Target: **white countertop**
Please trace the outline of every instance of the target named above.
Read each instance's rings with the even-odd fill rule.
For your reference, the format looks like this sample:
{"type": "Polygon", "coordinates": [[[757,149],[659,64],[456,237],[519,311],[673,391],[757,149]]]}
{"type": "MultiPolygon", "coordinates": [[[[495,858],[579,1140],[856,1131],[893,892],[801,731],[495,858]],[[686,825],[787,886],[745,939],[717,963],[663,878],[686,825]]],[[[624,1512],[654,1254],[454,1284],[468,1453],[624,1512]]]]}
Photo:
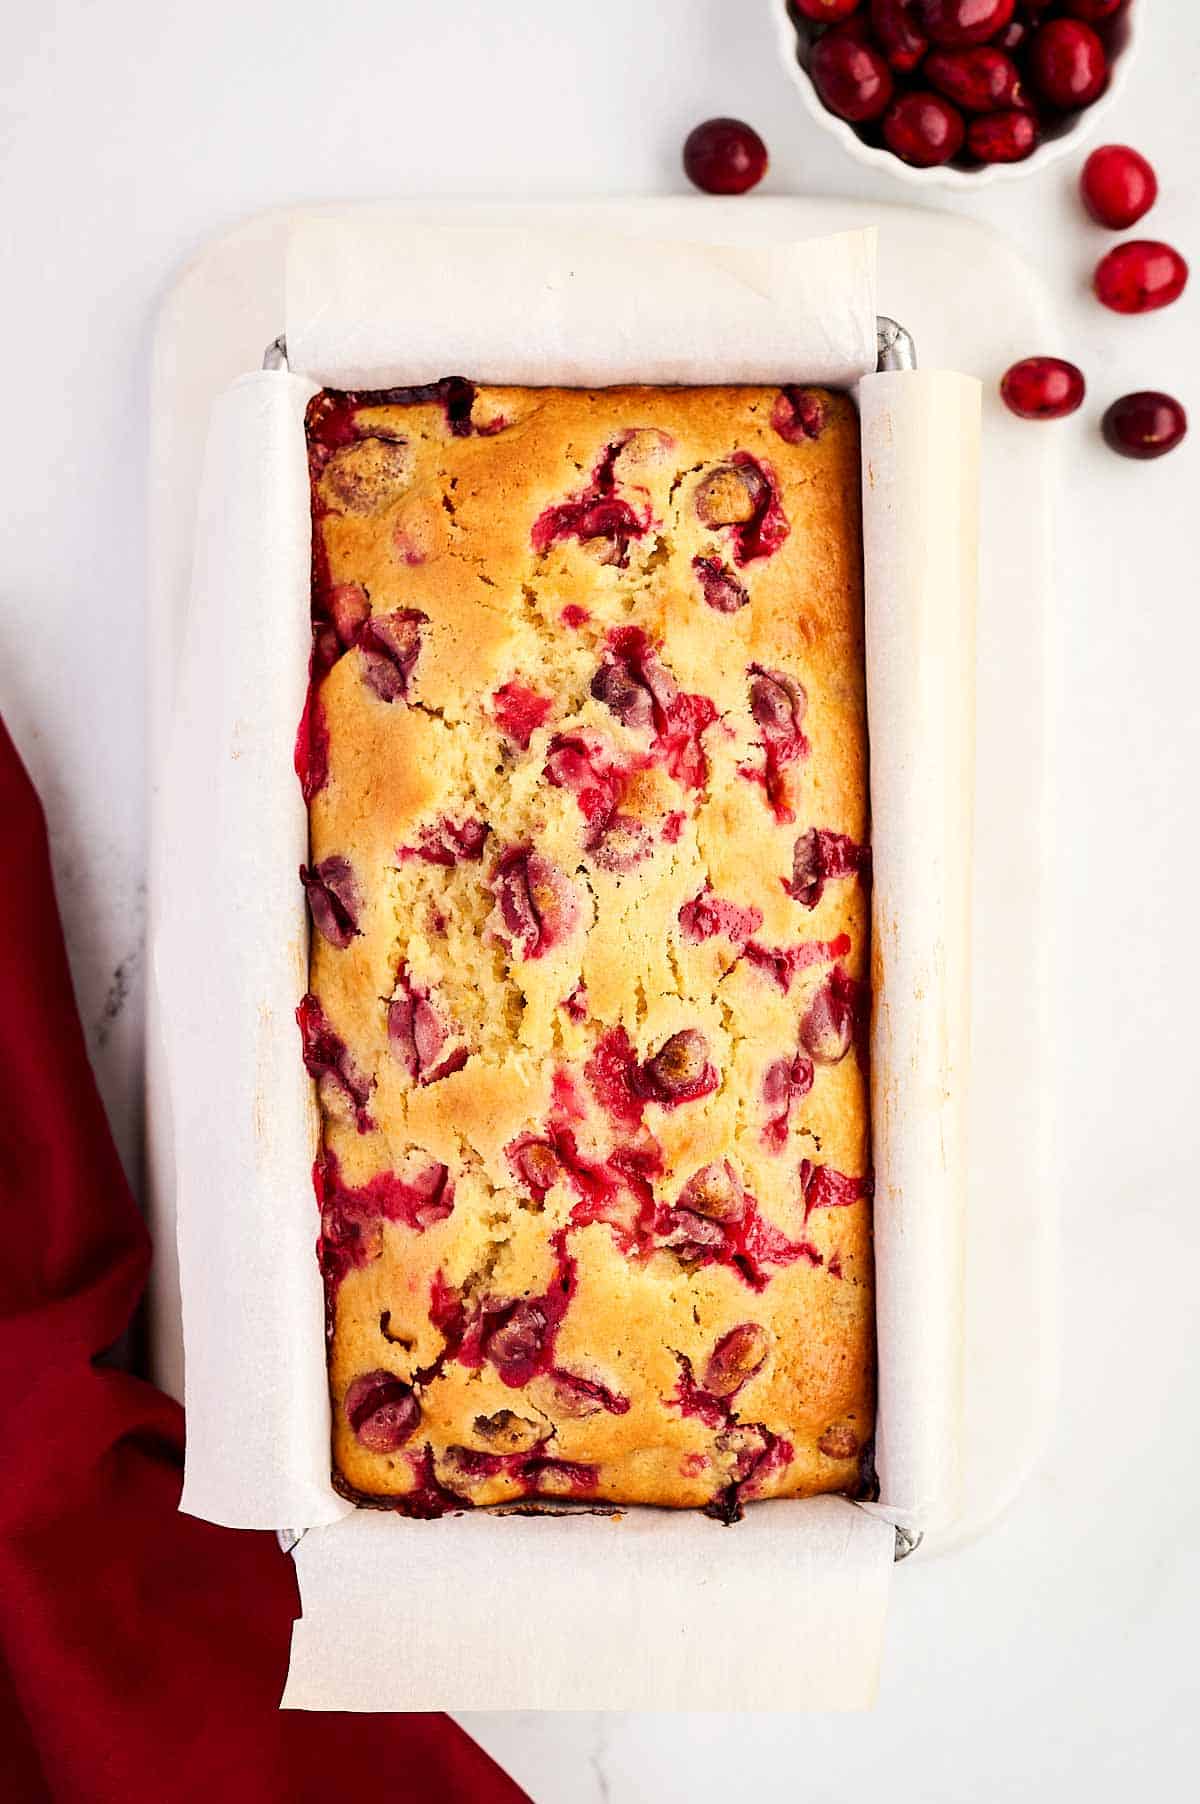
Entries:
{"type": "MultiPolygon", "coordinates": [[[[1200,1474],[1193,1330],[1200,1258],[1193,1019],[1200,1001],[1191,930],[1200,873],[1192,785],[1200,760],[1200,587],[1192,554],[1199,436],[1161,465],[1137,466],[1109,455],[1094,430],[1106,400],[1143,385],[1178,392],[1200,427],[1194,294],[1163,316],[1121,321],[1090,300],[1086,278],[1109,238],[1083,222],[1072,192],[1078,157],[1032,181],[994,187],[969,202],[932,190],[928,204],[963,210],[1009,234],[1047,274],[1061,308],[1060,352],[1084,365],[1093,387],[1085,415],[1060,428],[1067,450],[1054,647],[1055,1005],[1059,1026],[1058,1139],[1064,1374],[1056,1428],[1040,1470],[1004,1520],[973,1548],[898,1572],[881,1704],[870,1718],[487,1715],[467,1724],[542,1804],[650,1804],[677,1799],[837,1800],[880,1786],[911,1804],[1065,1796],[1107,1801],[1195,1780],[1195,1617],[1200,1598],[1200,1474]]],[[[144,544],[148,350],[156,305],[189,255],[240,217],[282,201],[421,193],[567,196],[674,191],[685,130],[716,111],[748,117],[772,147],[772,190],[912,200],[909,188],[858,168],[807,118],[779,66],[767,0],[438,0],[359,0],[338,10],[312,1],[60,1],[7,19],[0,91],[0,208],[10,241],[0,316],[16,349],[5,371],[6,430],[0,437],[5,549],[0,566],[0,706],[44,796],[80,1000],[103,1090],[131,1167],[140,1135],[144,544]]],[[[1200,12],[1159,0],[1140,66],[1102,135],[1135,143],[1158,164],[1163,198],[1144,226],[1200,262],[1200,12]]]]}

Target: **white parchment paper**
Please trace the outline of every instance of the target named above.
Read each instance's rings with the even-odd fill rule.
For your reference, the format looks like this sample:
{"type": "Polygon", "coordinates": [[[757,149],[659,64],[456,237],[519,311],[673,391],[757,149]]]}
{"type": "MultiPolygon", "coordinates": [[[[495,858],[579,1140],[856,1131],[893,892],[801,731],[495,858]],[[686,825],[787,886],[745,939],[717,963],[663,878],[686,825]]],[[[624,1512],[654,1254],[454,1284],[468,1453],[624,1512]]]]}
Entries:
{"type": "Polygon", "coordinates": [[[461,227],[393,223],[382,208],[339,220],[316,215],[291,237],[288,256],[286,334],[291,364],[324,384],[347,388],[417,383],[460,372],[484,382],[597,386],[625,383],[794,382],[796,378],[843,387],[875,364],[875,232],[855,231],[803,243],[721,244],[476,223],[461,227]]]}
{"type": "MultiPolygon", "coordinates": [[[[296,1552],[303,1604],[285,1704],[305,1708],[860,1707],[874,1696],[895,1520],[916,1526],[951,1505],[956,1454],[965,962],[959,927],[970,842],[970,616],[974,601],[971,477],[978,433],[978,387],[955,377],[910,375],[862,380],[876,921],[875,1097],[883,1127],[876,1144],[883,1500],[874,1513],[834,1499],[755,1506],[734,1532],[691,1514],[630,1509],[618,1523],[591,1516],[528,1519],[487,1513],[428,1525],[346,1508],[329,1485],[329,1421],[311,1167],[317,1126],[291,1012],[305,985],[306,927],[296,870],[306,850],[306,815],[290,762],[306,667],[310,528],[301,416],[314,380],[365,386],[434,379],[455,370],[499,381],[819,380],[850,387],[875,362],[870,233],[803,246],[742,247],[589,240],[588,274],[538,314],[532,292],[578,264],[576,245],[527,231],[507,252],[488,229],[489,294],[417,282],[412,247],[363,222],[335,233],[315,220],[293,245],[287,336],[295,375],[247,377],[218,401],[209,444],[192,601],[168,780],[175,816],[168,881],[152,931],[175,1119],[189,1436],[183,1508],[233,1526],[308,1529],[296,1552]],[[768,361],[723,305],[709,315],[694,300],[698,263],[762,299],[768,361]],[[629,269],[655,274],[634,333],[609,343],[611,291],[599,266],[629,269]],[[719,1685],[712,1646],[738,1647],[736,1670],[719,1685]]],[[[421,251],[444,271],[479,266],[459,233],[421,251]]]]}

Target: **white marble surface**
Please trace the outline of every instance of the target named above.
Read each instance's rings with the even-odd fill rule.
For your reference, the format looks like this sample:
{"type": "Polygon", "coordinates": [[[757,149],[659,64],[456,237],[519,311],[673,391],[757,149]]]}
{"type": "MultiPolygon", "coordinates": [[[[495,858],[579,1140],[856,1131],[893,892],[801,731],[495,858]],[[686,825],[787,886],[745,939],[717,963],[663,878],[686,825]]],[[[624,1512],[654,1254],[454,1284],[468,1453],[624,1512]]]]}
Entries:
{"type": "MultiPolygon", "coordinates": [[[[1110,457],[1094,434],[1104,400],[1135,386],[1171,387],[1200,414],[1194,297],[1156,319],[1119,321],[1088,299],[1086,275],[1103,242],[1074,206],[1070,164],[1037,180],[929,203],[965,209],[1011,235],[1051,276],[1063,319],[1059,349],[1086,365],[1094,390],[1085,415],[1068,425],[1054,641],[1055,1005],[1060,1024],[1056,1106],[1065,1352],[1057,1430],[1035,1479],[984,1542],[898,1573],[883,1698],[871,1718],[477,1715],[467,1725],[544,1804],[657,1804],[660,1799],[838,1799],[873,1786],[913,1804],[1061,1796],[1106,1800],[1194,1784],[1197,1735],[1194,1625],[1200,1597],[1200,1465],[1195,1428],[1196,1164],[1194,899],[1200,877],[1193,790],[1200,753],[1200,588],[1193,549],[1198,444],[1145,469],[1110,457]]],[[[909,190],[854,165],[804,115],[778,64],[765,0],[353,0],[337,9],[304,0],[48,2],[6,16],[0,80],[0,212],[10,244],[2,291],[6,429],[0,436],[0,706],[45,796],[76,979],[98,1073],[131,1169],[140,1137],[144,551],[147,352],[155,307],[181,265],[210,235],[278,201],[404,193],[601,194],[675,189],[679,143],[690,124],[718,110],[748,116],[771,142],[775,189],[910,199],[909,190]]],[[[1135,141],[1159,163],[1164,195],[1146,227],[1200,258],[1200,13],[1178,0],[1134,0],[1153,13],[1143,62],[1104,135],[1135,141]]]]}

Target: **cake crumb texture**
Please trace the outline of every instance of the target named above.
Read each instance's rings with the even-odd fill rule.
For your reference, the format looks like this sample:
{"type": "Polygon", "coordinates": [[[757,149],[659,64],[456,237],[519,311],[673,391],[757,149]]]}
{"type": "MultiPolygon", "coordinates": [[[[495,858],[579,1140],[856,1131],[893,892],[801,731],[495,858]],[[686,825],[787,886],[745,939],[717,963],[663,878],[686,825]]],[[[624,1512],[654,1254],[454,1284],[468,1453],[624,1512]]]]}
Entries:
{"type": "Polygon", "coordinates": [[[869,884],[857,415],[847,397],[807,388],[505,390],[453,378],[418,389],[315,396],[306,417],[314,520],[312,684],[297,742],[297,769],[309,802],[311,851],[301,875],[313,920],[310,989],[297,1014],[323,1121],[316,1181],[327,1304],[335,1477],[347,1492],[422,1515],[531,1497],[702,1507],[731,1520],[747,1499],[869,1489],[874,1359],[866,1057],[869,884]]]}

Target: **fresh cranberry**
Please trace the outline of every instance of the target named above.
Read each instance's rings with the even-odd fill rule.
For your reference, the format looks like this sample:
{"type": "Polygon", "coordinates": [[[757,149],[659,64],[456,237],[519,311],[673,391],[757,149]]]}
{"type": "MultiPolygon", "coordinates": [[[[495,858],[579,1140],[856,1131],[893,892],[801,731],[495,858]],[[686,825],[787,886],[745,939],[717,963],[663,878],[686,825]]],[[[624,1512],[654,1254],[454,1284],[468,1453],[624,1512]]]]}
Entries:
{"type": "Polygon", "coordinates": [[[360,931],[357,919],[361,898],[353,869],[346,858],[336,855],[327,858],[314,868],[300,866],[300,875],[314,923],[325,939],[338,950],[345,950],[360,931]]]}
{"type": "Polygon", "coordinates": [[[929,48],[929,41],[920,27],[919,0],[870,0],[870,19],[874,34],[892,68],[901,72],[909,72],[915,68],[929,48]]]}
{"type": "Polygon", "coordinates": [[[768,166],[768,153],[762,139],[750,126],[737,119],[722,117],[704,122],[693,129],[685,141],[683,152],[683,167],[688,177],[698,189],[715,194],[741,194],[753,187],[763,178],[768,166]]]}
{"type": "Polygon", "coordinates": [[[363,676],[367,685],[381,700],[390,703],[407,697],[409,682],[418,660],[421,647],[420,629],[428,617],[416,610],[402,609],[389,614],[373,615],[364,625],[356,642],[364,664],[363,676]]]}
{"type": "Polygon", "coordinates": [[[986,164],[1019,162],[1029,157],[1036,148],[1040,138],[1040,127],[1031,112],[1015,109],[981,116],[970,121],[967,132],[967,148],[971,156],[979,162],[986,164]]]}
{"type": "Polygon", "coordinates": [[[800,1024],[800,1039],[806,1050],[817,1063],[833,1065],[845,1057],[853,1043],[860,1002],[859,986],[840,966],[836,966],[814,997],[800,1024]]]}
{"type": "Polygon", "coordinates": [[[1064,11],[1073,18],[1093,24],[1110,18],[1125,4],[1125,0],[1064,0],[1064,11]]]}
{"type": "Polygon", "coordinates": [[[937,45],[949,48],[960,48],[984,43],[995,36],[1009,24],[1015,10],[1015,0],[921,0],[920,14],[926,34],[937,45]]]}
{"type": "Polygon", "coordinates": [[[708,1044],[703,1034],[695,1029],[684,1029],[671,1036],[654,1056],[645,1063],[638,1076],[638,1086],[644,1095],[666,1106],[673,1106],[710,1094],[717,1086],[717,1074],[708,1057],[708,1044]]]}
{"type": "Polygon", "coordinates": [[[1083,373],[1072,363],[1052,357],[1032,357],[1013,364],[1001,381],[1001,395],[1010,410],[1022,418],[1033,420],[1058,420],[1077,411],[1085,398],[1086,388],[1083,373]]]}
{"type": "Polygon", "coordinates": [[[928,92],[914,91],[903,95],[894,101],[884,117],[883,134],[888,147],[902,160],[916,167],[932,167],[948,162],[961,148],[965,134],[964,120],[958,110],[941,96],[928,92]]]}
{"type": "Polygon", "coordinates": [[[1188,422],[1185,410],[1177,400],[1161,392],[1142,391],[1129,394],[1114,402],[1105,413],[1102,424],[1105,440],[1112,449],[1127,457],[1143,460],[1158,458],[1175,449],[1187,434],[1188,422]]]}
{"type": "Polygon", "coordinates": [[[763,1368],[770,1352],[770,1341],[765,1329],[759,1323],[745,1322],[732,1329],[717,1342],[709,1356],[704,1369],[703,1379],[705,1391],[717,1397],[729,1399],[763,1368]]]}
{"type": "Polygon", "coordinates": [[[1052,19],[1040,28],[1033,39],[1029,60],[1030,73],[1037,89],[1052,106],[1065,110],[1087,107],[1099,97],[1108,80],[1108,62],[1101,39],[1091,27],[1075,19],[1052,19]]]}
{"type": "Polygon", "coordinates": [[[706,604],[716,612],[727,614],[737,612],[749,602],[749,595],[744,586],[719,558],[696,555],[692,560],[692,568],[696,573],[706,604]]]}
{"type": "Polygon", "coordinates": [[[356,1378],[347,1389],[344,1400],[344,1410],[350,1426],[359,1442],[373,1452],[383,1453],[395,1451],[411,1438],[421,1419],[421,1407],[410,1386],[386,1371],[378,1371],[356,1378]]]}
{"type": "Polygon", "coordinates": [[[773,406],[770,423],[774,431],[788,443],[794,444],[818,440],[824,428],[826,416],[825,402],[820,393],[793,385],[788,385],[782,388],[773,406]]]}
{"type": "Polygon", "coordinates": [[[1116,247],[1098,265],[1094,279],[1095,292],[1104,305],[1123,314],[1139,314],[1164,308],[1178,299],[1187,285],[1189,272],[1187,263],[1173,247],[1161,242],[1136,240],[1116,247]]]}
{"type": "Polygon", "coordinates": [[[924,64],[924,75],[932,86],[968,112],[985,113],[1020,106],[1023,98],[1019,72],[1014,62],[1002,52],[987,45],[959,51],[934,51],[924,64]]]}
{"type": "Polygon", "coordinates": [[[1096,223],[1114,230],[1125,230],[1139,221],[1154,205],[1158,194],[1157,177],[1151,164],[1137,151],[1122,145],[1106,145],[1095,150],[1086,161],[1081,178],[1081,190],[1086,207],[1096,223]]]}
{"type": "Polygon", "coordinates": [[[893,94],[893,78],[887,63],[879,51],[869,44],[859,42],[849,33],[831,31],[822,36],[812,48],[809,63],[809,72],[818,96],[829,111],[855,124],[877,118],[886,110],[893,94]]]}
{"type": "Polygon", "coordinates": [[[863,0],[794,0],[795,10],[805,17],[817,23],[829,24],[841,22],[857,11],[863,0]]]}

